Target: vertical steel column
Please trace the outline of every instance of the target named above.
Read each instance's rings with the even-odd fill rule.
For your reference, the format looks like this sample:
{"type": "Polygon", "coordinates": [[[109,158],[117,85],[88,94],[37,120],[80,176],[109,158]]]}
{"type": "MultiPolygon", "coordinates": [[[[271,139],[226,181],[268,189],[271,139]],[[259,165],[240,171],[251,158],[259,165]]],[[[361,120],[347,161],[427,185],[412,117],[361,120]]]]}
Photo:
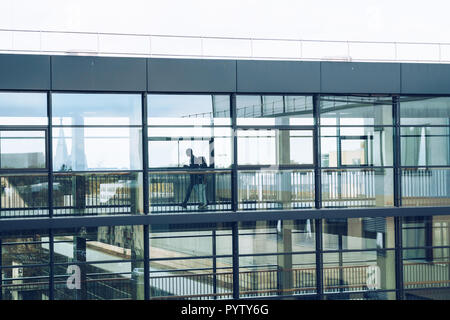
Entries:
{"type": "Polygon", "coordinates": [[[239,280],[239,245],[238,222],[234,222],[232,228],[232,248],[233,278],[233,299],[239,299],[240,295],[239,290],[239,280]]]}
{"type": "MultiPolygon", "coordinates": [[[[236,98],[236,94],[232,94],[230,102],[231,102],[232,133],[233,141],[233,159],[231,180],[232,205],[232,209],[235,214],[238,209],[238,191],[237,150],[237,140],[236,121],[237,115],[236,98]]],[[[238,222],[234,222],[232,226],[232,262],[233,266],[232,270],[233,280],[233,299],[239,299],[240,294],[239,293],[239,233],[238,222]]]]}
{"type": "MultiPolygon", "coordinates": [[[[148,164],[149,163],[148,146],[148,109],[147,94],[145,91],[142,95],[142,152],[143,174],[143,189],[144,215],[148,215],[150,213],[149,194],[148,164]]],[[[144,225],[143,230],[144,258],[144,300],[150,300],[150,254],[149,225],[144,225]]]]}
{"type": "MultiPolygon", "coordinates": [[[[53,209],[53,149],[52,126],[52,92],[48,90],[47,95],[47,115],[48,119],[47,130],[47,154],[46,156],[48,172],[48,203],[49,217],[52,218],[54,214],[53,209]]],[[[53,230],[49,229],[49,300],[54,300],[54,241],[53,230]]]]}
{"type": "Polygon", "coordinates": [[[232,122],[233,156],[232,170],[231,179],[231,191],[232,207],[232,211],[236,212],[238,209],[238,174],[237,165],[238,167],[237,160],[237,137],[236,120],[237,116],[236,103],[236,94],[231,94],[231,118],[232,122]]]}
{"type": "MultiPolygon", "coordinates": [[[[400,127],[400,105],[398,96],[394,96],[392,99],[393,109],[394,131],[394,148],[393,152],[394,162],[394,207],[402,207],[401,188],[401,144],[400,134],[401,136],[400,127]]],[[[396,292],[396,300],[402,300],[404,296],[403,279],[403,268],[402,221],[402,217],[394,217],[395,239],[395,258],[396,292]]]]}
{"type": "Polygon", "coordinates": [[[398,207],[402,207],[401,188],[401,159],[400,155],[401,151],[401,144],[400,146],[401,141],[400,136],[401,136],[400,125],[400,105],[398,97],[394,96],[392,99],[393,108],[394,134],[393,152],[394,168],[394,206],[398,207]]]}
{"type": "Polygon", "coordinates": [[[54,285],[54,234],[52,229],[49,229],[49,300],[54,300],[54,294],[55,290],[54,285]]]}
{"type": "Polygon", "coordinates": [[[144,246],[144,299],[146,300],[150,300],[150,253],[149,228],[150,230],[149,225],[145,225],[143,226],[144,246]]]}
{"type": "Polygon", "coordinates": [[[3,300],[3,294],[2,296],[3,290],[3,284],[2,267],[3,264],[2,259],[2,240],[0,237],[0,301],[3,300]]]}
{"type": "MultiPolygon", "coordinates": [[[[314,173],[315,177],[314,181],[315,199],[315,208],[319,210],[322,206],[321,174],[321,164],[320,141],[320,95],[313,95],[313,114],[315,127],[313,131],[313,149],[314,173]]],[[[316,219],[315,224],[316,257],[316,291],[320,301],[323,297],[323,259],[322,252],[323,248],[322,241],[322,219],[316,219]]]]}
{"type": "Polygon", "coordinates": [[[315,201],[315,208],[320,209],[322,205],[321,177],[321,163],[320,140],[320,114],[319,95],[314,95],[313,98],[313,112],[315,127],[313,131],[313,149],[314,173],[315,179],[314,178],[315,201]]]}
{"type": "Polygon", "coordinates": [[[142,145],[143,179],[143,188],[144,214],[149,214],[149,192],[148,165],[149,161],[148,148],[148,138],[147,107],[147,94],[145,91],[142,96],[142,145]]]}
{"type": "Polygon", "coordinates": [[[213,286],[214,300],[218,299],[217,298],[217,257],[216,259],[217,253],[217,243],[216,238],[217,236],[216,231],[214,228],[212,231],[212,248],[213,266],[212,264],[213,272],[213,286]]]}

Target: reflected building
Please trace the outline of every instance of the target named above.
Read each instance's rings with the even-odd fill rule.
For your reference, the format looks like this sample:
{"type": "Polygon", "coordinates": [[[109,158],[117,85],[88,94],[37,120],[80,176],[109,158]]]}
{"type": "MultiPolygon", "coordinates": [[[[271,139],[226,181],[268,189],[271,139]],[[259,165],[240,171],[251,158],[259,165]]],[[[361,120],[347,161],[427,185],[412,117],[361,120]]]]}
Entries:
{"type": "Polygon", "coordinates": [[[0,300],[38,299],[137,299],[249,299],[265,297],[284,299],[448,299],[450,295],[450,230],[448,214],[450,207],[450,100],[447,87],[435,91],[440,82],[432,77],[448,73],[442,64],[436,72],[430,65],[275,61],[198,60],[0,55],[0,300]],[[15,70],[15,82],[8,82],[12,72],[2,66],[9,61],[27,63],[35,68],[15,70]]]}

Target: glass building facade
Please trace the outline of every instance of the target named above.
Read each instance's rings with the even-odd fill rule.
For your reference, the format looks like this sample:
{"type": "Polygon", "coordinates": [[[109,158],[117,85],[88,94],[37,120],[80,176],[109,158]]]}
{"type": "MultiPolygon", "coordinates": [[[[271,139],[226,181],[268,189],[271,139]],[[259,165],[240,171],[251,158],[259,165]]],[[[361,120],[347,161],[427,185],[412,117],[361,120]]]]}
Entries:
{"type": "Polygon", "coordinates": [[[133,299],[228,299],[269,297],[303,299],[450,299],[450,216],[438,209],[450,206],[450,97],[432,95],[364,94],[300,94],[197,92],[97,92],[77,90],[1,90],[0,95],[0,233],[0,300],[133,299]]]}

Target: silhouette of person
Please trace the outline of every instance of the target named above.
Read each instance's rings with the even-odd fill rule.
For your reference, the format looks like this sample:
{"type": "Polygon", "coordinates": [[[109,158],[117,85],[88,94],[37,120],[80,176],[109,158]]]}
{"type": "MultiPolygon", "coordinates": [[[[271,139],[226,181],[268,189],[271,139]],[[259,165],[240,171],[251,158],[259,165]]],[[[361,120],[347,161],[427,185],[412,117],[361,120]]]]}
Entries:
{"type": "MultiPolygon", "coordinates": [[[[186,208],[190,197],[191,197],[192,191],[197,194],[200,204],[198,208],[200,209],[204,209],[207,207],[206,190],[206,174],[199,173],[197,174],[190,174],[190,183],[186,192],[186,196],[182,204],[182,208],[186,208]]],[[[190,158],[189,162],[189,166],[184,166],[191,168],[206,168],[207,166],[205,158],[202,156],[196,157],[193,153],[192,149],[188,148],[186,151],[186,155],[190,158]]]]}

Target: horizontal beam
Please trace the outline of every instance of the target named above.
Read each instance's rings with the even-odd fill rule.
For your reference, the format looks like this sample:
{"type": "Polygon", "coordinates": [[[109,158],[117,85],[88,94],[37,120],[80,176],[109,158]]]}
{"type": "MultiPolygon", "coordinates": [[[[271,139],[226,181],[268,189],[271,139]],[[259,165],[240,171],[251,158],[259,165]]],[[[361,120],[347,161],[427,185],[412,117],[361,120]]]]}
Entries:
{"type": "Polygon", "coordinates": [[[377,217],[390,217],[397,216],[401,217],[446,215],[450,215],[450,206],[444,207],[400,207],[378,208],[354,208],[336,209],[324,208],[320,209],[286,210],[242,211],[226,213],[212,213],[208,212],[196,213],[170,214],[130,215],[96,216],[83,217],[25,218],[12,218],[0,219],[0,232],[19,230],[30,230],[107,226],[136,225],[179,224],[226,223],[255,221],[316,219],[359,218],[366,217],[370,218],[377,217]]]}

